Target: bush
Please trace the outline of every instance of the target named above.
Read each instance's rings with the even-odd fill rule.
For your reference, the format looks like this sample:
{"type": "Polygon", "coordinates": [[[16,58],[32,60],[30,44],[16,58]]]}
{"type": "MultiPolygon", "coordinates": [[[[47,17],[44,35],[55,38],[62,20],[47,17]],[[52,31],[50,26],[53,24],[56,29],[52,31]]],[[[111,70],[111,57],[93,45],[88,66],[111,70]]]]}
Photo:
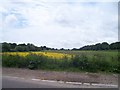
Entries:
{"type": "MultiPolygon", "coordinates": [[[[88,57],[88,55],[84,53],[84,54],[75,55],[71,58],[66,57],[66,56],[61,59],[57,59],[48,57],[46,56],[33,54],[29,54],[25,57],[17,55],[11,55],[3,54],[2,57],[2,66],[5,67],[14,67],[21,68],[38,69],[55,70],[65,70],[70,71],[68,70],[79,71],[96,72],[102,71],[103,72],[109,72],[116,73],[120,73],[120,69],[119,71],[120,66],[120,62],[116,60],[113,60],[116,58],[114,57],[111,58],[109,57],[104,54],[104,55],[97,53],[96,53],[91,57],[92,58],[88,57]]],[[[118,59],[120,58],[119,56],[118,59]]]]}
{"type": "Polygon", "coordinates": [[[72,63],[73,67],[79,68],[81,70],[86,70],[88,65],[88,58],[83,54],[81,55],[77,55],[72,59],[72,63]]]}

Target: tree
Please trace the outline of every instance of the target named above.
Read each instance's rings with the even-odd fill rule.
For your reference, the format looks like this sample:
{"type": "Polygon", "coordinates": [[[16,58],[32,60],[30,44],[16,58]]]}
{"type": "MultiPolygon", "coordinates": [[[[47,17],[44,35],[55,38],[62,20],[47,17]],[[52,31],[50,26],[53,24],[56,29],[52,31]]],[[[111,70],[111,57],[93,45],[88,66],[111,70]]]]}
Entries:
{"type": "Polygon", "coordinates": [[[104,50],[109,50],[109,44],[107,42],[103,42],[101,45],[101,49],[104,50]]]}
{"type": "Polygon", "coordinates": [[[62,50],[66,50],[63,48],[59,49],[62,50]]]}
{"type": "Polygon", "coordinates": [[[119,49],[120,51],[120,42],[114,42],[116,43],[111,43],[110,45],[110,49],[113,50],[119,49]]]}
{"type": "Polygon", "coordinates": [[[73,48],[72,50],[79,50],[77,48],[73,48]]]}
{"type": "Polygon", "coordinates": [[[16,46],[15,49],[15,51],[19,51],[20,52],[24,51],[24,47],[20,46],[16,46]]]}
{"type": "Polygon", "coordinates": [[[20,44],[17,46],[26,46],[26,44],[20,44]]]}
{"type": "Polygon", "coordinates": [[[5,42],[3,43],[2,44],[2,51],[5,52],[10,51],[10,44],[9,44],[5,42]]]}
{"type": "Polygon", "coordinates": [[[10,44],[10,48],[12,49],[16,49],[14,48],[18,45],[15,43],[8,43],[10,44]]]}
{"type": "Polygon", "coordinates": [[[102,44],[98,43],[94,46],[95,50],[101,50],[101,45],[102,44]]]}
{"type": "Polygon", "coordinates": [[[36,48],[33,44],[29,44],[28,42],[27,47],[29,50],[30,51],[35,51],[36,49],[36,48]]]}

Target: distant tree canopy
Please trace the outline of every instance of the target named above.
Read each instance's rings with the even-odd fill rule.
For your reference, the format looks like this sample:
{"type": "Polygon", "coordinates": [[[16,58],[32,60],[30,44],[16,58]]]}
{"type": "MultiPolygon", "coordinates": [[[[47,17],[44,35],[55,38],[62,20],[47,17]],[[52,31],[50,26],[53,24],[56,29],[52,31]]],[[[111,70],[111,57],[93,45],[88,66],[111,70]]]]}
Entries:
{"type": "Polygon", "coordinates": [[[49,50],[51,49],[45,46],[38,47],[34,45],[29,43],[27,44],[18,44],[18,45],[15,43],[9,43],[3,42],[5,43],[0,43],[2,46],[2,52],[21,52],[34,51],[48,50],[49,50]]]}
{"type": "MultiPolygon", "coordinates": [[[[70,49],[66,49],[62,48],[60,49],[50,48],[45,46],[41,46],[39,47],[29,43],[27,44],[22,43],[24,44],[9,43],[5,42],[4,43],[0,43],[1,46],[2,44],[2,52],[19,52],[17,51],[21,52],[34,51],[50,50],[70,50],[70,49]]],[[[106,42],[102,42],[104,43],[98,43],[94,45],[90,45],[84,46],[78,49],[77,48],[73,48],[72,50],[120,50],[120,42],[117,42],[109,44],[106,42]]]]}
{"type": "Polygon", "coordinates": [[[78,50],[120,50],[120,42],[117,42],[109,44],[106,42],[102,42],[104,43],[98,43],[94,45],[90,45],[84,46],[78,50]]]}

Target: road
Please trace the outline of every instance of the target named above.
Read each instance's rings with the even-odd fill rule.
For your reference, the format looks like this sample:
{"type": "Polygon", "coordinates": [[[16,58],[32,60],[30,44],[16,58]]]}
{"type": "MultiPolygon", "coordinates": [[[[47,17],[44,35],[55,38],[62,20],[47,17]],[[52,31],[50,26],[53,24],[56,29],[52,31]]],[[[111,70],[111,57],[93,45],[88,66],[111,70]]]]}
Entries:
{"type": "Polygon", "coordinates": [[[62,83],[50,82],[37,81],[25,79],[12,77],[7,77],[3,76],[2,81],[2,88],[80,88],[80,86],[76,85],[70,85],[62,83]]]}
{"type": "MultiPolygon", "coordinates": [[[[101,86],[96,86],[86,85],[79,85],[75,84],[77,85],[72,84],[68,83],[70,84],[66,83],[54,82],[53,81],[49,82],[51,81],[47,82],[49,81],[38,81],[34,79],[28,79],[16,77],[7,76],[3,76],[2,79],[2,88],[100,88],[101,86]]],[[[104,88],[108,88],[106,86],[102,86],[103,87],[104,88]]]]}
{"type": "Polygon", "coordinates": [[[52,88],[56,86],[52,86],[45,84],[44,84],[40,82],[38,83],[39,82],[35,82],[31,80],[25,80],[14,78],[7,77],[3,77],[2,80],[3,81],[2,86],[4,88],[42,88],[46,87],[47,88],[52,88]]]}

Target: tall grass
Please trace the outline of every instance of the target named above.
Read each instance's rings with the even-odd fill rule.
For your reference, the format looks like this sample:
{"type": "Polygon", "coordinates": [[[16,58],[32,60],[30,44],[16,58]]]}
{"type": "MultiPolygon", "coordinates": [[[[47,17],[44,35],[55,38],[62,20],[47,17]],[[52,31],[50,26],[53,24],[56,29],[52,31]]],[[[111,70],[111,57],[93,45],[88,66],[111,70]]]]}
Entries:
{"type": "Polygon", "coordinates": [[[23,57],[19,55],[15,55],[3,54],[2,57],[2,63],[3,67],[13,67],[22,68],[37,69],[54,70],[59,70],[66,71],[64,70],[71,71],[77,71],[94,72],[107,72],[116,73],[120,73],[119,67],[120,63],[118,60],[119,57],[120,59],[120,56],[116,54],[112,55],[111,53],[105,53],[105,52],[103,53],[99,52],[101,53],[96,52],[98,53],[83,52],[83,53],[80,52],[79,54],[75,54],[70,58],[65,56],[61,58],[54,58],[43,55],[39,55],[35,54],[32,53],[27,55],[28,56],[23,57]]]}

